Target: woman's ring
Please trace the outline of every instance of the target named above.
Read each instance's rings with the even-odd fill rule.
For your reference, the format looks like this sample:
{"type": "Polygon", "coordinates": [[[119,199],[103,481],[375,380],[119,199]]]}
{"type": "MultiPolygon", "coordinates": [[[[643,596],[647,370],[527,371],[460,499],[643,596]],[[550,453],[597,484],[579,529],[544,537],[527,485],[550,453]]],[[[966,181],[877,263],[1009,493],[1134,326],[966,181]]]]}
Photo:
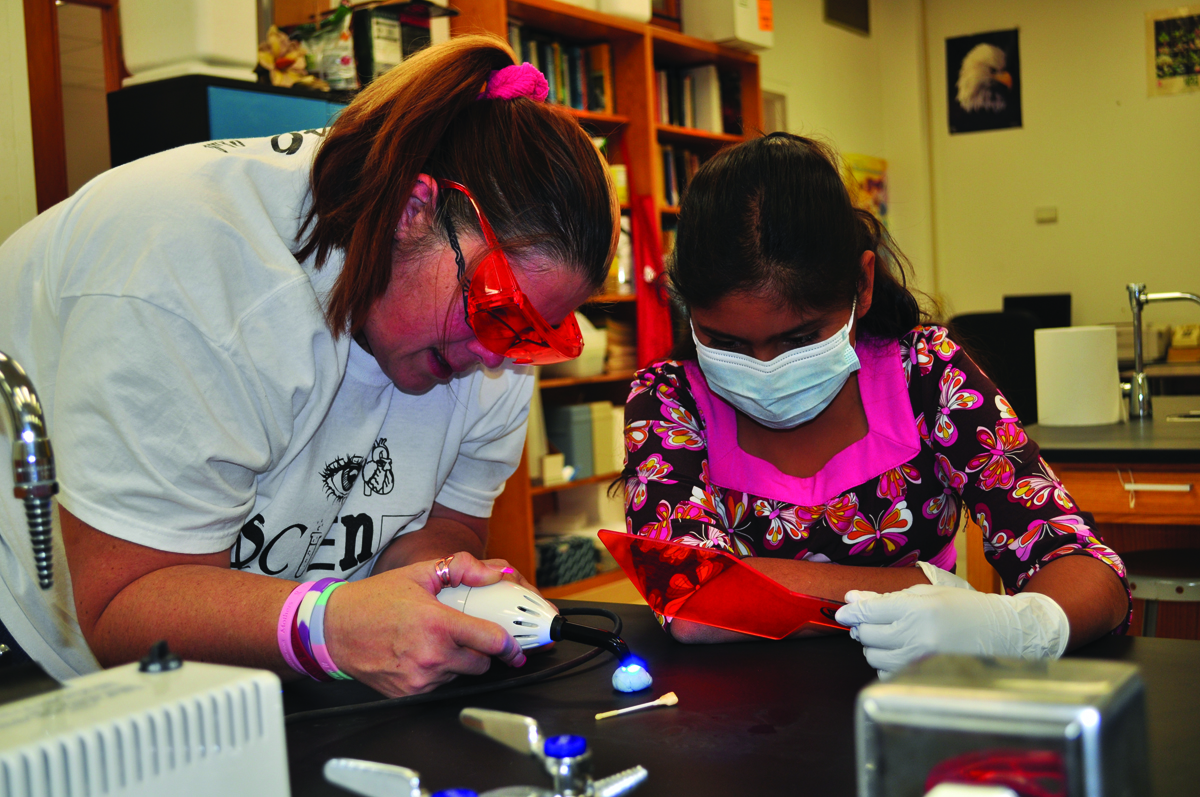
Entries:
{"type": "Polygon", "coordinates": [[[447,588],[451,586],[451,581],[449,571],[449,563],[453,560],[453,555],[438,560],[435,564],[435,574],[439,577],[442,588],[447,588]]]}

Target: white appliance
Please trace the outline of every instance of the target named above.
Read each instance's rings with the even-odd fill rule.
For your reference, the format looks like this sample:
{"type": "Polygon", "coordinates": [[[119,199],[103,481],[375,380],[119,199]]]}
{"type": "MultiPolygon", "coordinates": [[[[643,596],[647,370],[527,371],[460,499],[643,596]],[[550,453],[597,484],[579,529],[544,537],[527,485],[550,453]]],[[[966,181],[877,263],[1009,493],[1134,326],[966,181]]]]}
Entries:
{"type": "Polygon", "coordinates": [[[290,794],[280,679],[267,671],[191,662],[180,665],[152,673],[139,671],[139,664],[126,665],[70,680],[59,689],[0,706],[0,797],[95,797],[253,795],[257,797],[286,797],[290,794]]]}
{"type": "Polygon", "coordinates": [[[771,0],[683,0],[681,9],[683,33],[741,50],[756,51],[773,47],[773,13],[771,0]]]}
{"type": "Polygon", "coordinates": [[[191,74],[211,75],[253,82],[257,79],[254,71],[257,61],[257,12],[255,3],[239,0],[122,0],[120,10],[123,54],[126,66],[133,75],[122,82],[126,86],[191,74]]]}

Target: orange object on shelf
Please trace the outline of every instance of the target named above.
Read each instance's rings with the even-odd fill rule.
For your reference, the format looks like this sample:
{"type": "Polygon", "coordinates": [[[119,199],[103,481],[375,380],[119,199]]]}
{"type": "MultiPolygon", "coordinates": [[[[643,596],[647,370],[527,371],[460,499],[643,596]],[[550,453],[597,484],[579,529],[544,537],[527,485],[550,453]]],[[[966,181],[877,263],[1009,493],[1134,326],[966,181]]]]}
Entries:
{"type": "Polygon", "coordinates": [[[650,607],[658,613],[742,633],[779,640],[806,627],[843,631],[849,630],[832,619],[842,603],[793,592],[726,551],[601,529],[599,537],[650,607]]]}

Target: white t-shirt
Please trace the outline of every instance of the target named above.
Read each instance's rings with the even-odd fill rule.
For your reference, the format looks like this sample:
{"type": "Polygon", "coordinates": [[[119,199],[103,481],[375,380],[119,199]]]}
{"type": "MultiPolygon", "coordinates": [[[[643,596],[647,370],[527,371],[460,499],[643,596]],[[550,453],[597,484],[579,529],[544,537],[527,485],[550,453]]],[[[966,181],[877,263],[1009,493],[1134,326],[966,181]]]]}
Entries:
{"type": "MultiPolygon", "coordinates": [[[[485,517],[520,457],[533,378],[524,369],[475,370],[416,397],[396,390],[371,357],[345,336],[333,339],[320,308],[341,266],[340,255],[318,272],[292,256],[300,219],[308,201],[308,174],[321,133],[309,131],[269,138],[190,145],[110,170],[15,233],[0,249],[0,349],[24,366],[41,398],[56,459],[62,507],[106,534],[158,549],[197,554],[230,549],[233,568],[295,580],[368,576],[373,559],[394,536],[424,527],[434,502],[470,515],[485,517]]],[[[76,622],[61,534],[55,529],[55,588],[44,595],[37,586],[22,502],[12,497],[11,470],[0,466],[0,617],[18,642],[54,676],[63,678],[97,669],[76,622]]]]}

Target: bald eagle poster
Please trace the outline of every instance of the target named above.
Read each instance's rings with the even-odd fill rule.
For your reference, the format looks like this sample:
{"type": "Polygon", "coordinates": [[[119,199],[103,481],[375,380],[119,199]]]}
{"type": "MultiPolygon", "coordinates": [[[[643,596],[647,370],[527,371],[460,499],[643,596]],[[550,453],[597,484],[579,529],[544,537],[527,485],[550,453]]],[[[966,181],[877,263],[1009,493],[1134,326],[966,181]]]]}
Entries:
{"type": "Polygon", "coordinates": [[[1022,127],[1020,69],[1018,45],[1018,29],[1012,29],[946,39],[946,54],[949,127],[951,134],[1022,127]]]}

